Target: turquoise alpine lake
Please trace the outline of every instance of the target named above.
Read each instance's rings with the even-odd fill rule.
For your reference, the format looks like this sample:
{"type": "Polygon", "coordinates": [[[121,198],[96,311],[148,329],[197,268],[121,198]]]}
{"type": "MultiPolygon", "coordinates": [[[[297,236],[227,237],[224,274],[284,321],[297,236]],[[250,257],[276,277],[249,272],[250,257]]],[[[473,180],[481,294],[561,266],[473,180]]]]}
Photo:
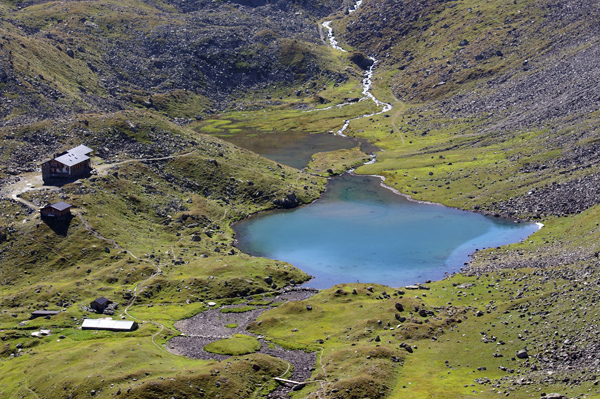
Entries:
{"type": "Polygon", "coordinates": [[[520,223],[438,205],[415,202],[382,187],[380,178],[345,174],[330,181],[327,190],[320,199],[312,204],[291,210],[273,211],[259,214],[235,224],[237,247],[248,254],[289,262],[314,277],[306,286],[317,288],[327,288],[340,283],[377,283],[395,287],[444,278],[444,274],[458,271],[476,250],[519,242],[538,230],[538,225],[531,223],[520,223]]]}

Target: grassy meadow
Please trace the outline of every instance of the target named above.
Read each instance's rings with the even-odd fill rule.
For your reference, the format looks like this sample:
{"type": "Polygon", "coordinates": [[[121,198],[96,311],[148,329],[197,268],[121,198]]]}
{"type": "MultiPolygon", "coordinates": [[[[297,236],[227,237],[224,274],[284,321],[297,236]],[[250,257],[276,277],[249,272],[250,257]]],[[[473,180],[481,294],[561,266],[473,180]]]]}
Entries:
{"type": "MultiPolygon", "coordinates": [[[[27,107],[15,107],[3,118],[0,177],[5,189],[23,174],[8,164],[36,170],[43,154],[85,142],[95,149],[96,174],[56,187],[35,187],[19,196],[37,206],[62,200],[74,205],[73,217],[62,222],[47,222],[4,190],[0,205],[0,396],[10,398],[161,397],[265,398],[289,367],[284,360],[259,353],[255,334],[286,349],[314,352],[319,356],[307,385],[289,395],[293,398],[539,398],[554,391],[573,398],[600,398],[600,371],[595,363],[600,277],[596,264],[600,250],[599,205],[573,215],[532,211],[508,216],[542,222],[544,227],[523,242],[476,252],[465,271],[414,289],[368,284],[339,284],[300,302],[272,303],[270,297],[281,288],[310,280],[310,276],[288,263],[242,254],[236,247],[232,223],[267,209],[293,192],[301,204],[310,204],[326,189],[326,178],[356,167],[355,173],[381,175],[389,187],[418,200],[496,215],[499,204],[551,186],[595,175],[597,164],[573,165],[563,160],[596,145],[597,112],[514,128],[497,126],[498,119],[487,111],[470,113],[450,108],[454,96],[485,95],[487,81],[502,74],[518,78],[528,74],[522,60],[549,53],[549,59],[560,59],[548,47],[554,34],[540,24],[545,15],[530,1],[484,3],[466,0],[414,19],[414,24],[375,71],[373,93],[394,106],[390,111],[352,121],[344,133],[379,146],[375,163],[363,165],[370,157],[363,148],[316,153],[304,172],[272,161],[221,140],[249,129],[285,136],[286,132],[336,133],[347,120],[379,111],[372,101],[360,99],[362,72],[347,55],[314,43],[281,40],[280,62],[291,69],[313,61],[327,71],[341,71],[337,78],[326,74],[298,83],[232,94],[236,101],[227,110],[206,112],[212,102],[201,94],[164,86],[155,92],[124,86],[118,97],[127,99],[127,108],[104,113],[89,105],[91,96],[105,97],[108,88],[82,57],[72,57],[45,38],[2,26],[2,48],[11,54],[14,70],[23,75],[22,92],[35,91],[40,79],[64,95],[42,101],[79,110],[73,117],[42,120],[13,127],[9,121],[29,115],[27,107]],[[247,305],[223,310],[223,315],[270,306],[244,333],[206,345],[205,351],[233,356],[225,361],[191,359],[167,352],[164,345],[179,334],[174,323],[208,309],[208,303],[247,305]],[[80,330],[83,317],[102,317],[83,309],[101,295],[120,304],[113,318],[137,320],[140,329],[125,333],[80,330]],[[32,310],[63,310],[58,316],[29,320],[32,310]],[[527,51],[509,39],[517,33],[534,38],[527,51]],[[38,338],[31,333],[49,328],[51,335],[38,338]],[[476,64],[477,55],[492,55],[476,64]],[[465,38],[472,46],[458,45],[465,38]]],[[[158,1],[161,11],[146,3],[132,2],[143,14],[115,2],[34,4],[14,17],[22,23],[56,36],[67,30],[92,30],[114,40],[128,32],[124,19],[145,34],[171,21],[174,6],[158,1]],[[94,18],[96,27],[82,24],[81,17],[94,18]]],[[[352,31],[352,22],[372,22],[374,2],[366,2],[362,21],[358,12],[334,21],[336,32],[352,31]]],[[[99,47],[91,40],[80,43],[93,63],[108,70],[99,47]]],[[[0,3],[0,16],[12,15],[12,3],[0,3]]],[[[362,47],[347,34],[349,51],[362,47]]],[[[368,35],[364,43],[386,43],[368,35]]]]}

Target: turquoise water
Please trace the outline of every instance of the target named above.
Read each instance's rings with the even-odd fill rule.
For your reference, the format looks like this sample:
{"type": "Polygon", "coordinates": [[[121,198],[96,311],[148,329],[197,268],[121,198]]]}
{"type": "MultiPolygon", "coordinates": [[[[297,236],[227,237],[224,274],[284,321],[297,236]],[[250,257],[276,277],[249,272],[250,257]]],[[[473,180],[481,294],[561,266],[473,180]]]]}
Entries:
{"type": "Polygon", "coordinates": [[[328,288],[339,283],[359,282],[384,284],[395,287],[442,278],[445,273],[458,271],[468,259],[468,255],[476,250],[521,241],[537,230],[537,225],[504,220],[436,205],[413,202],[382,187],[379,178],[347,175],[332,179],[325,194],[313,204],[292,210],[263,213],[234,225],[239,249],[250,254],[288,262],[315,277],[306,286],[317,288],[328,288]]]}

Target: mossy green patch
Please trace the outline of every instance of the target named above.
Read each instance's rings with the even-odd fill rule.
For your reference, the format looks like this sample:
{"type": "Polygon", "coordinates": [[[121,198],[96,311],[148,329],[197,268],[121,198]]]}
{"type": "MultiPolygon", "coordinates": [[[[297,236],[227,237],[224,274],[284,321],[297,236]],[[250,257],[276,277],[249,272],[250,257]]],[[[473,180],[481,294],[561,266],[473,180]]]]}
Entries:
{"type": "Polygon", "coordinates": [[[260,349],[261,345],[257,339],[253,337],[241,334],[235,334],[233,337],[217,341],[204,346],[204,350],[208,352],[225,355],[238,356],[256,352],[260,349]]]}
{"type": "Polygon", "coordinates": [[[257,309],[256,308],[255,306],[242,306],[240,307],[221,308],[220,311],[222,313],[244,313],[253,310],[257,309]]]}
{"type": "Polygon", "coordinates": [[[330,176],[340,174],[363,164],[369,160],[370,156],[364,153],[359,147],[356,147],[351,149],[328,152],[322,152],[314,154],[308,166],[305,170],[308,173],[324,176],[330,176]]]}
{"type": "Polygon", "coordinates": [[[267,306],[272,304],[274,302],[271,300],[254,300],[248,302],[248,305],[253,306],[267,306]]]}

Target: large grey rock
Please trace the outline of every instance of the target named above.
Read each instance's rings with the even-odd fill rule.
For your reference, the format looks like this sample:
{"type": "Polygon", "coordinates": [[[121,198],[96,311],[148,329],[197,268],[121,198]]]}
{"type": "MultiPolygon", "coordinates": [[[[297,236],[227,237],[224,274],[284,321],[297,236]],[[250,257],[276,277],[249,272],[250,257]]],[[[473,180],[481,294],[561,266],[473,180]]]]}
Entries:
{"type": "Polygon", "coordinates": [[[517,351],[516,356],[517,358],[522,359],[527,359],[529,357],[528,352],[524,349],[517,351]]]}

